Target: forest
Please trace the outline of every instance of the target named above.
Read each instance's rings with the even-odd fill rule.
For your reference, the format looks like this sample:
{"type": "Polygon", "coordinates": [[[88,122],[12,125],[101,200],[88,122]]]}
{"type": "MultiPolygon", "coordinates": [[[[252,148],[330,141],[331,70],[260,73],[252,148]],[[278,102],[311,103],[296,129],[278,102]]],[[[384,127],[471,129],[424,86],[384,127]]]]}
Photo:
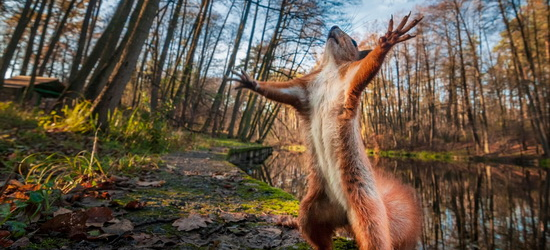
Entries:
{"type": "MultiPolygon", "coordinates": [[[[234,69],[245,70],[259,80],[289,80],[311,71],[323,48],[326,26],[347,20],[343,12],[350,5],[332,1],[267,1],[263,3],[231,1],[227,3],[180,1],[53,1],[5,1],[2,5],[2,58],[0,73],[9,76],[21,75],[55,77],[68,86],[54,104],[57,108],[83,100],[90,102],[98,124],[107,127],[109,113],[120,107],[143,110],[160,119],[165,119],[174,127],[245,141],[263,142],[267,139],[280,144],[301,143],[293,134],[299,133],[299,120],[291,109],[266,100],[246,91],[235,90],[230,80],[234,69]]],[[[453,0],[419,6],[413,11],[427,16],[418,31],[418,39],[394,49],[382,72],[365,94],[363,100],[363,122],[365,140],[370,148],[416,150],[462,150],[469,154],[486,154],[508,152],[549,156],[550,113],[548,76],[550,53],[548,33],[548,3],[543,1],[463,1],[453,0]]],[[[356,34],[362,48],[373,48],[385,20],[365,24],[366,33],[356,34]]]]}
{"type": "MultiPolygon", "coordinates": [[[[414,9],[386,13],[383,19],[350,16],[350,9],[357,9],[362,1],[254,0],[1,0],[0,8],[0,185],[0,246],[9,247],[16,241],[23,247],[47,248],[36,241],[49,239],[54,249],[68,243],[30,233],[36,230],[56,230],[71,239],[104,240],[136,230],[122,241],[132,240],[146,247],[173,246],[173,238],[155,235],[155,244],[147,245],[153,234],[137,236],[137,228],[175,221],[172,217],[149,222],[130,217],[107,227],[115,212],[86,210],[86,218],[97,212],[102,229],[91,230],[88,222],[69,226],[70,231],[63,231],[53,212],[59,200],[105,199],[104,185],[142,190],[117,200],[121,209],[147,211],[152,203],[145,188],[172,188],[185,192],[199,183],[200,171],[185,159],[184,177],[193,180],[178,189],[171,186],[170,175],[155,175],[154,171],[180,164],[179,160],[162,158],[175,152],[194,150],[231,154],[243,149],[257,150],[266,147],[288,148],[292,151],[303,151],[302,122],[293,108],[269,100],[249,90],[236,88],[234,72],[245,72],[259,81],[284,81],[303,76],[318,68],[330,27],[337,24],[358,42],[360,49],[374,49],[392,14],[397,20],[411,11],[413,17],[425,16],[412,33],[417,37],[394,47],[388,55],[380,71],[364,92],[360,101],[361,133],[370,156],[426,156],[432,159],[463,157],[482,161],[535,160],[539,166],[547,166],[550,153],[550,0],[453,0],[419,1],[414,9]],[[120,231],[126,219],[133,222],[132,230],[120,231]],[[32,243],[19,243],[22,236],[32,243]]],[[[505,249],[548,249],[548,173],[540,172],[534,178],[540,181],[540,201],[529,214],[542,221],[524,222],[526,242],[510,242],[505,249]]],[[[244,197],[242,186],[257,185],[254,189],[276,194],[277,200],[259,212],[296,215],[296,211],[285,213],[272,207],[279,203],[297,205],[296,200],[237,174],[219,175],[219,169],[206,172],[217,181],[208,182],[196,199],[201,199],[209,189],[229,189],[244,197]]],[[[220,199],[208,208],[191,209],[190,221],[180,221],[178,231],[200,230],[203,237],[214,235],[212,218],[203,215],[220,205],[230,213],[217,215],[227,223],[242,223],[241,214],[253,199],[235,201],[242,207],[224,207],[220,199]]],[[[478,226],[473,218],[470,224],[460,226],[460,249],[467,249],[463,239],[478,240],[478,226]]],[[[215,162],[216,156],[194,152],[182,156],[187,159],[200,158],[215,162]]],[[[487,249],[499,249],[494,230],[490,241],[485,231],[487,249]]],[[[274,219],[255,215],[246,222],[272,223],[274,219]]],[[[250,248],[287,247],[284,240],[278,245],[246,245],[250,248]]],[[[430,245],[431,235],[425,232],[423,244],[430,245]]],[[[67,213],[74,217],[85,216],[75,210],[67,213]]],[[[277,229],[281,238],[292,231],[277,229]]],[[[441,240],[435,232],[435,250],[441,240]]],[[[352,244],[341,238],[341,245],[352,244]]],[[[273,182],[266,172],[262,176],[273,182]]],[[[190,244],[200,245],[195,238],[190,244]]]]}

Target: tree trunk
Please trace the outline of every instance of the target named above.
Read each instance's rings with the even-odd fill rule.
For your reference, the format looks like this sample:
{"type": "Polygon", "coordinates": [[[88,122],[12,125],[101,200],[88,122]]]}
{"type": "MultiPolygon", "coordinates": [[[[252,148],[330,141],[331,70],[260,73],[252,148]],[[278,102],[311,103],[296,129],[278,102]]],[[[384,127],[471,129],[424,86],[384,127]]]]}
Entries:
{"type": "Polygon", "coordinates": [[[29,87],[25,88],[25,90],[22,96],[22,101],[29,100],[32,96],[34,89],[34,85],[40,61],[41,53],[44,45],[48,27],[53,11],[53,8],[55,0],[50,0],[48,7],[47,15],[42,28],[43,33],[41,36],[35,57],[33,67],[31,72],[31,76],[29,84],[29,87]]]}
{"type": "MultiPolygon", "coordinates": [[[[191,32],[191,43],[187,53],[186,59],[183,68],[181,84],[179,86],[176,92],[173,103],[174,107],[180,105],[182,100],[188,102],[190,80],[193,67],[195,53],[204,21],[210,5],[212,0],[202,0],[201,3],[200,9],[194,22],[191,32]]],[[[181,120],[185,119],[186,107],[186,103],[184,103],[182,109],[182,113],[181,120]]],[[[172,118],[178,120],[175,116],[175,107],[171,113],[172,118]]]]}
{"type": "Polygon", "coordinates": [[[71,0],[67,9],[61,21],[59,22],[54,34],[53,34],[49,44],[48,49],[42,61],[42,63],[38,72],[39,75],[44,75],[46,68],[47,63],[48,63],[50,58],[52,55],[58,41],[62,33],[66,23],[75,4],[76,0],[71,0]]]}
{"type": "Polygon", "coordinates": [[[89,100],[96,100],[97,98],[104,89],[113,73],[118,63],[121,59],[126,48],[131,40],[130,39],[133,30],[135,30],[138,23],[142,8],[144,6],[145,0],[139,0],[131,16],[126,33],[116,48],[116,45],[120,36],[112,37],[114,39],[108,44],[111,45],[107,49],[103,51],[100,62],[94,71],[90,79],[89,84],[85,92],[85,98],[89,100]]]}
{"type": "MultiPolygon", "coordinates": [[[[222,100],[226,85],[230,75],[235,63],[236,58],[239,48],[241,39],[244,31],[245,25],[248,19],[248,14],[250,9],[251,1],[249,0],[245,2],[246,5],[245,10],[241,18],[241,21],[237,31],[236,37],[233,46],[232,53],[228,62],[228,65],[225,73],[210,110],[210,114],[205,122],[201,131],[205,132],[209,128],[212,121],[216,119],[219,114],[219,110],[222,100]]],[[[212,131],[212,135],[216,133],[216,131],[212,131]]]]}
{"type": "Polygon", "coordinates": [[[183,0],[178,0],[176,5],[171,19],[168,28],[166,36],[159,60],[158,59],[156,70],[155,70],[151,85],[151,110],[150,110],[152,114],[156,112],[157,107],[158,103],[158,96],[162,75],[162,73],[170,45],[172,41],[178,21],[179,17],[179,13],[181,10],[183,4],[183,0]]]}
{"type": "Polygon", "coordinates": [[[87,9],[84,18],[81,29],[76,55],[74,56],[70,72],[69,79],[71,79],[75,77],[73,76],[77,73],[82,60],[83,53],[85,48],[86,40],[87,34],[88,36],[88,31],[90,20],[92,16],[93,11],[96,4],[97,0],[90,0],[88,3],[87,9]]]}
{"type": "Polygon", "coordinates": [[[20,75],[27,75],[27,72],[30,61],[30,59],[33,53],[34,42],[36,34],[39,28],[41,22],[44,9],[47,4],[48,0],[42,0],[39,9],[36,14],[35,17],[34,23],[31,29],[28,42],[27,43],[26,51],[20,71],[20,75]]]}
{"type": "Polygon", "coordinates": [[[112,113],[120,101],[126,85],[135,69],[143,45],[148,35],[156,13],[159,7],[160,0],[145,0],[144,6],[141,8],[137,24],[131,32],[127,46],[124,49],[120,60],[117,65],[113,74],[110,78],[106,87],[94,103],[92,109],[94,114],[98,115],[98,125],[104,130],[108,130],[108,114],[112,113]]]}
{"type": "Polygon", "coordinates": [[[462,43],[462,39],[459,16],[460,9],[459,11],[458,5],[455,5],[455,17],[457,34],[459,50],[459,58],[460,64],[461,80],[462,86],[464,93],[463,92],[464,106],[465,104],[468,120],[470,126],[476,147],[477,148],[481,147],[481,141],[478,134],[475,118],[472,109],[470,98],[470,93],[468,89],[467,81],[466,76],[466,72],[463,47],[462,43]]]}
{"type": "MultiPolygon", "coordinates": [[[[230,123],[228,129],[228,135],[229,139],[234,137],[235,124],[242,100],[241,100],[243,92],[244,91],[240,88],[237,92],[237,96],[236,96],[231,117],[230,123]]],[[[250,59],[252,45],[252,41],[253,41],[256,24],[257,16],[258,14],[259,4],[256,4],[255,13],[254,15],[253,22],[251,30],[249,37],[248,46],[244,63],[243,69],[245,70],[248,68],[248,64],[250,59]]]]}
{"type": "Polygon", "coordinates": [[[20,15],[19,20],[11,37],[6,47],[0,60],[0,88],[2,88],[4,83],[4,79],[12,58],[15,52],[17,46],[30,20],[37,5],[37,3],[32,6],[32,0],[27,0],[20,15]]]}
{"type": "Polygon", "coordinates": [[[76,99],[82,96],[82,92],[86,84],[86,80],[89,76],[99,60],[103,61],[108,59],[104,57],[111,57],[115,49],[122,31],[125,23],[132,8],[133,1],[127,0],[122,0],[118,5],[114,15],[103,33],[97,41],[90,54],[86,58],[77,74],[71,74],[69,80],[69,85],[58,100],[58,104],[61,104],[65,99],[69,100],[76,99]]]}
{"type": "Polygon", "coordinates": [[[510,43],[510,47],[512,52],[513,60],[516,66],[516,73],[518,77],[521,81],[519,82],[518,87],[523,89],[528,98],[528,108],[532,125],[537,139],[543,148],[544,153],[543,153],[545,157],[550,156],[550,146],[546,132],[544,126],[541,121],[536,110],[534,97],[533,99],[529,85],[530,81],[526,79],[526,77],[522,71],[521,60],[519,59],[518,52],[513,39],[509,21],[505,13],[504,5],[502,4],[502,0],[498,0],[501,15],[505,24],[506,32],[510,43]]]}

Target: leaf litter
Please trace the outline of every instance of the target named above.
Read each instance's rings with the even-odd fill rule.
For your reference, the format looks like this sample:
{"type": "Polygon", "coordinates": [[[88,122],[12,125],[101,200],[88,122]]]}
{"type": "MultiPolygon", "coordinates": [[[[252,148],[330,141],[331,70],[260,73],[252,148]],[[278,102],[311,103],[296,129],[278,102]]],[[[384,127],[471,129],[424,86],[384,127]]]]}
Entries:
{"type": "MultiPolygon", "coordinates": [[[[161,248],[182,244],[186,246],[235,249],[248,248],[276,248],[288,246],[303,242],[297,230],[287,224],[295,219],[291,216],[268,214],[261,215],[249,213],[255,210],[262,212],[265,208],[259,203],[257,208],[246,208],[245,199],[239,197],[241,192],[254,194],[263,192],[259,184],[247,181],[244,173],[202,152],[199,158],[193,157],[192,153],[183,156],[186,164],[177,163],[183,158],[178,155],[164,172],[152,171],[144,173],[138,178],[114,175],[97,184],[84,183],[66,193],[50,213],[42,217],[41,221],[27,226],[27,230],[39,229],[36,234],[29,234],[25,237],[2,236],[0,227],[0,247],[18,246],[23,247],[40,242],[46,238],[60,238],[80,241],[60,243],[57,248],[75,248],[117,244],[119,246],[134,246],[140,248],[161,248]]],[[[8,183],[6,190],[0,197],[4,201],[8,200],[13,202],[16,196],[29,199],[29,192],[40,190],[40,186],[13,182],[8,183]]]]}

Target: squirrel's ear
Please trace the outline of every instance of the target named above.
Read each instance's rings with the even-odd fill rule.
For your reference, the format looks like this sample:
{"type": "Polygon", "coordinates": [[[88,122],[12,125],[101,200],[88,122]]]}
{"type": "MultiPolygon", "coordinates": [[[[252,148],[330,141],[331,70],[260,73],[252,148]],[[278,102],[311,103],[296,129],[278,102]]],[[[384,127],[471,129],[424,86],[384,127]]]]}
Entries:
{"type": "Polygon", "coordinates": [[[361,60],[367,56],[367,54],[371,52],[373,50],[362,50],[360,51],[359,51],[358,55],[358,59],[356,60],[361,60]]]}

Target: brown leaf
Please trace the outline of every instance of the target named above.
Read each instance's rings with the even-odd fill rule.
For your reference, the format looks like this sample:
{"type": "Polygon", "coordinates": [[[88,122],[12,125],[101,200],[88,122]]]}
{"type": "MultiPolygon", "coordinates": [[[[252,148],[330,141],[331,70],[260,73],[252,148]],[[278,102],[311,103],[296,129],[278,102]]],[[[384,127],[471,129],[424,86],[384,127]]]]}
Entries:
{"type": "Polygon", "coordinates": [[[120,176],[112,175],[109,179],[110,181],[115,182],[128,181],[129,179],[128,177],[120,176]]]}
{"type": "Polygon", "coordinates": [[[141,248],[159,248],[163,249],[167,246],[171,246],[176,244],[178,241],[168,237],[164,236],[145,234],[147,233],[141,233],[137,234],[133,234],[129,236],[131,238],[135,240],[137,244],[135,244],[141,248]]]}
{"type": "Polygon", "coordinates": [[[20,187],[24,185],[25,184],[23,184],[19,181],[15,179],[11,179],[10,181],[9,179],[8,185],[12,185],[18,187],[20,187]]]}
{"type": "Polygon", "coordinates": [[[9,231],[5,230],[0,230],[0,238],[6,238],[10,236],[11,234],[9,231]]]}
{"type": "Polygon", "coordinates": [[[7,248],[11,246],[14,242],[7,238],[12,234],[8,231],[4,230],[0,230],[0,247],[7,248]]]}
{"type": "Polygon", "coordinates": [[[13,245],[11,244],[15,243],[11,240],[7,239],[0,239],[0,247],[7,248],[11,246],[13,245]]]}
{"type": "Polygon", "coordinates": [[[124,207],[125,209],[134,210],[141,209],[146,206],[146,202],[140,202],[136,200],[135,200],[128,202],[124,207]]]}
{"type": "Polygon", "coordinates": [[[206,216],[198,215],[200,214],[193,214],[195,213],[191,214],[186,218],[181,218],[175,221],[172,225],[173,226],[177,227],[178,232],[179,231],[189,231],[207,226],[206,222],[207,223],[212,223],[212,220],[206,216]]]}
{"type": "Polygon", "coordinates": [[[236,213],[222,212],[220,215],[221,218],[226,222],[238,222],[246,219],[247,218],[247,214],[243,213],[236,213]]]}
{"type": "Polygon", "coordinates": [[[31,243],[28,237],[22,237],[14,242],[11,246],[13,248],[17,249],[21,248],[25,248],[29,246],[31,243]]]}
{"type": "Polygon", "coordinates": [[[133,234],[128,237],[130,237],[135,240],[135,241],[139,243],[144,242],[145,242],[149,241],[152,237],[153,239],[153,235],[148,234],[144,233],[140,233],[138,234],[133,234]]]}
{"type": "Polygon", "coordinates": [[[134,229],[134,225],[133,224],[130,220],[124,219],[123,219],[116,223],[107,227],[102,227],[102,229],[105,233],[110,234],[112,234],[121,235],[134,229]]]}
{"type": "Polygon", "coordinates": [[[165,182],[164,180],[159,180],[161,181],[138,181],[137,180],[136,185],[143,187],[158,187],[162,186],[165,182]]]}
{"type": "Polygon", "coordinates": [[[72,213],[73,211],[62,207],[60,208],[56,211],[53,214],[54,217],[58,215],[69,213],[72,213]]]}
{"type": "Polygon", "coordinates": [[[110,201],[100,200],[99,200],[93,197],[82,197],[78,203],[82,206],[87,207],[95,207],[108,206],[109,202],[110,201]]]}
{"type": "Polygon", "coordinates": [[[256,228],[257,232],[251,232],[245,236],[244,240],[253,248],[265,249],[269,248],[273,248],[277,246],[281,243],[282,239],[281,238],[282,230],[274,227],[264,227],[260,228],[256,228]]]}
{"type": "Polygon", "coordinates": [[[65,233],[72,239],[82,239],[86,237],[84,230],[85,230],[86,226],[86,221],[88,217],[87,213],[82,211],[77,211],[77,212],[62,214],[56,216],[50,220],[45,222],[40,228],[41,231],[46,232],[54,231],[57,232],[65,233]]]}
{"type": "Polygon", "coordinates": [[[87,210],[86,211],[87,216],[88,214],[88,218],[86,221],[86,226],[91,227],[89,226],[102,227],[104,223],[113,219],[114,218],[111,209],[104,207],[94,207],[87,210]]]}

